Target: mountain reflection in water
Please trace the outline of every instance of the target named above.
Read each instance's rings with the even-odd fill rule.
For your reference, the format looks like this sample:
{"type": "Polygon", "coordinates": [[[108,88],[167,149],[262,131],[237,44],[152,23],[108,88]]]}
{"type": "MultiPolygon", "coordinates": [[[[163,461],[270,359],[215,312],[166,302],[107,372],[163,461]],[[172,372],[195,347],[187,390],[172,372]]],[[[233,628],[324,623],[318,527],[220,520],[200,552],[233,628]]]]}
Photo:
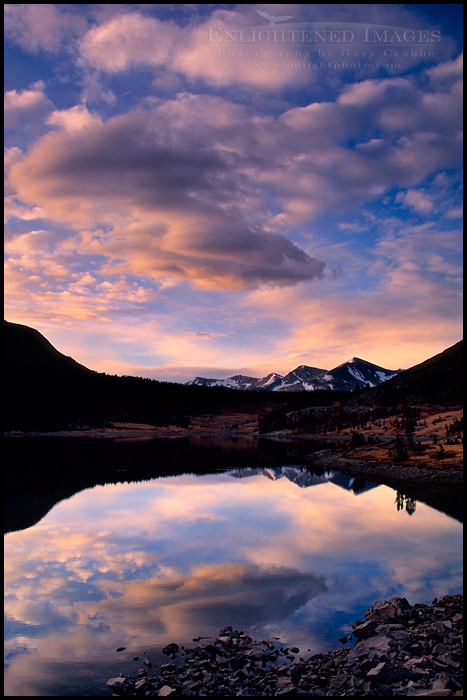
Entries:
{"type": "MultiPolygon", "coordinates": [[[[6,695],[110,695],[105,681],[121,671],[135,673],[142,663],[131,660],[146,653],[152,661],[162,661],[161,648],[168,643],[190,644],[192,637],[216,634],[221,627],[231,625],[259,639],[277,637],[286,645],[298,645],[303,656],[337,647],[339,639],[376,599],[402,595],[414,602],[430,602],[433,597],[462,590],[462,529],[459,523],[419,501],[412,515],[396,506],[406,502],[389,487],[357,481],[336,472],[314,473],[289,458],[280,465],[269,457],[264,469],[258,456],[251,463],[226,458],[218,462],[219,473],[184,474],[128,483],[109,483],[84,490],[57,504],[34,526],[5,537],[6,618],[5,622],[7,667],[5,683],[6,695]],[[222,470],[235,463],[238,468],[222,470]]],[[[122,460],[104,465],[107,470],[132,469],[131,449],[125,449],[126,468],[122,460]]]]}
{"type": "MultiPolygon", "coordinates": [[[[95,485],[125,481],[135,481],[185,473],[203,474],[236,468],[246,464],[248,469],[283,469],[282,465],[301,466],[313,451],[329,447],[328,443],[317,440],[298,443],[236,437],[227,438],[205,437],[179,438],[104,438],[100,439],[48,437],[5,438],[5,481],[4,533],[24,529],[35,524],[57,503],[77,492],[95,485]]],[[[418,487],[404,487],[404,496],[415,502],[419,500],[461,521],[463,516],[463,493],[431,491],[418,487]]],[[[344,484],[350,483],[355,494],[368,487],[369,482],[339,475],[344,484]]],[[[323,476],[325,471],[314,468],[307,471],[317,477],[323,476]]],[[[338,476],[333,481],[338,485],[338,476]]]]}

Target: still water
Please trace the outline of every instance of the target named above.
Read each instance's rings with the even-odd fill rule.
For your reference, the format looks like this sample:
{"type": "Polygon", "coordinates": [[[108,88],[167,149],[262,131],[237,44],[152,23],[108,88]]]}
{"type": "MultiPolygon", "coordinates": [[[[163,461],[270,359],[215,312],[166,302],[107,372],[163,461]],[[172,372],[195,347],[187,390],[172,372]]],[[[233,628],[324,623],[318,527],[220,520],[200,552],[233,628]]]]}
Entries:
{"type": "MultiPolygon", "coordinates": [[[[218,470],[201,474],[186,473],[134,481],[135,459],[143,448],[136,443],[78,444],[71,441],[59,448],[61,464],[69,451],[69,464],[90,467],[93,450],[121,457],[108,461],[102,485],[95,465],[93,485],[51,505],[44,494],[46,514],[33,525],[5,535],[5,644],[6,662],[5,695],[9,696],[73,696],[112,695],[104,683],[119,672],[134,673],[142,664],[131,659],[144,654],[154,661],[162,660],[160,649],[169,642],[190,643],[193,637],[214,635],[226,624],[260,639],[278,637],[284,645],[298,645],[303,656],[340,646],[338,640],[375,600],[401,594],[411,602],[431,602],[432,597],[462,591],[462,526],[455,518],[384,486],[356,481],[335,472],[314,471],[300,464],[296,453],[286,463],[278,447],[275,465],[270,446],[263,455],[257,443],[223,445],[230,458],[220,457],[219,444],[206,441],[170,445],[149,441],[143,453],[164,474],[164,460],[178,455],[196,461],[200,454],[218,455],[218,470]]],[[[36,441],[34,451],[51,447],[36,441]]],[[[174,472],[174,463],[165,465],[166,473],[174,472]]],[[[19,441],[11,449],[17,453],[19,441]]]]}

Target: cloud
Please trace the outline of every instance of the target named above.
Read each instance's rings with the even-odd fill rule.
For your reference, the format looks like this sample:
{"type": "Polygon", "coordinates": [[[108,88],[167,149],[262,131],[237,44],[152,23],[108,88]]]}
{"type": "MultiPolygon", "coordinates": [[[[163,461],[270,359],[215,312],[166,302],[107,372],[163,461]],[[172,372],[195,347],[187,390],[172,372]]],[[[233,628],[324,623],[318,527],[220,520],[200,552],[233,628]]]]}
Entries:
{"type": "Polygon", "coordinates": [[[458,341],[462,332],[459,325],[462,313],[462,267],[458,252],[461,247],[461,231],[446,230],[432,221],[416,226],[410,226],[402,219],[378,221],[378,240],[373,249],[365,245],[359,249],[358,238],[339,245],[337,251],[325,244],[317,250],[329,260],[329,265],[345,256],[347,264],[342,277],[313,290],[306,285],[286,290],[258,290],[250,293],[241,308],[255,309],[256,315],[267,321],[286,324],[280,337],[270,342],[262,360],[269,360],[269,367],[282,373],[302,364],[330,368],[341,363],[346,356],[364,352],[365,359],[391,369],[411,366],[436,354],[458,341]]]}
{"type": "Polygon", "coordinates": [[[461,96],[457,80],[429,90],[421,88],[414,79],[391,78],[366,80],[344,88],[336,101],[315,103],[289,110],[280,116],[279,121],[282,128],[276,141],[288,156],[274,172],[267,170],[261,178],[273,184],[283,199],[284,209],[277,219],[283,224],[301,224],[308,217],[326,209],[347,207],[352,203],[380,195],[392,187],[411,187],[441,167],[454,167],[460,163],[461,123],[461,96]],[[450,107],[441,112],[442,104],[450,107]]]}
{"type": "Polygon", "coordinates": [[[459,206],[452,209],[447,213],[447,217],[451,219],[462,218],[463,218],[463,206],[459,206]]]}
{"type": "Polygon", "coordinates": [[[428,70],[428,74],[431,79],[435,81],[461,77],[463,73],[463,54],[460,54],[457,58],[451,61],[444,62],[428,70]]]}
{"type": "Polygon", "coordinates": [[[23,49],[36,53],[42,50],[49,52],[57,52],[65,41],[84,31],[87,23],[84,17],[77,12],[70,12],[70,5],[65,6],[54,4],[5,4],[5,29],[7,37],[20,45],[23,49]]]}
{"type": "Polygon", "coordinates": [[[53,105],[43,92],[43,84],[39,84],[38,87],[34,86],[30,89],[20,91],[14,90],[9,91],[4,94],[4,118],[6,128],[12,128],[20,126],[24,127],[26,123],[42,118],[53,109],[53,105]]]}
{"type": "Polygon", "coordinates": [[[144,581],[135,581],[123,584],[124,598],[103,600],[98,607],[109,618],[114,616],[118,609],[123,610],[128,623],[133,627],[141,627],[146,630],[158,625],[161,632],[167,628],[181,635],[203,627],[210,629],[219,628],[226,618],[237,630],[252,625],[265,625],[271,618],[285,620],[311,600],[327,591],[325,577],[283,566],[269,567],[248,564],[225,562],[195,566],[186,576],[158,577],[144,581]],[[146,610],[145,621],[140,617],[143,606],[146,610]]]}
{"type": "Polygon", "coordinates": [[[292,66],[282,65],[277,69],[262,66],[261,61],[278,53],[257,40],[246,45],[232,46],[216,42],[218,33],[237,31],[241,28],[262,24],[265,28],[264,20],[259,18],[253,8],[243,7],[232,10],[222,9],[213,6],[214,10],[207,19],[196,23],[192,21],[188,27],[182,27],[171,21],[162,21],[135,11],[116,15],[91,28],[81,40],[79,46],[82,61],[88,66],[107,73],[117,73],[135,66],[146,66],[153,69],[163,66],[192,80],[200,79],[215,86],[236,84],[259,87],[265,89],[276,89],[288,83],[300,84],[310,80],[310,72],[297,70],[292,66]],[[260,62],[255,66],[255,59],[260,62]]]}
{"type": "Polygon", "coordinates": [[[240,221],[232,221],[221,212],[208,218],[198,215],[194,221],[188,224],[175,217],[166,216],[170,223],[166,233],[161,236],[157,230],[150,226],[145,228],[135,225],[129,225],[124,232],[114,228],[112,235],[89,248],[82,247],[83,252],[105,255],[110,261],[123,260],[102,266],[101,271],[106,274],[121,270],[128,270],[133,274],[150,276],[156,279],[171,277],[194,280],[201,287],[208,289],[235,290],[254,288],[261,283],[285,285],[322,277],[325,263],[307,255],[284,236],[252,229],[240,221]]]}
{"type": "Polygon", "coordinates": [[[267,26],[251,11],[241,12],[222,9],[216,11],[204,22],[186,34],[185,42],[180,42],[171,63],[173,69],[192,79],[201,79],[214,86],[244,85],[269,90],[275,90],[287,84],[302,84],[313,79],[309,71],[298,71],[292,62],[284,62],[285,50],[292,47],[263,43],[257,39],[249,39],[248,43],[231,43],[225,36],[234,36],[242,29],[249,33],[251,27],[263,23],[263,32],[267,26]]]}
{"type": "MultiPolygon", "coordinates": [[[[5,315],[14,314],[22,322],[37,323],[48,318],[52,322],[61,325],[82,320],[109,323],[121,319],[122,326],[128,327],[128,318],[134,324],[138,318],[149,314],[148,305],[160,298],[160,294],[155,290],[144,286],[123,276],[114,276],[111,282],[102,281],[91,274],[77,271],[80,262],[50,250],[51,237],[39,231],[22,236],[14,245],[8,245],[5,263],[4,278],[6,294],[15,299],[14,311],[6,301],[5,315]],[[39,248],[42,240],[45,247],[39,248]]],[[[86,354],[86,361],[92,369],[97,369],[96,363],[103,362],[102,371],[106,370],[105,363],[111,361],[111,357],[96,359],[96,351],[86,354]]],[[[81,356],[83,349],[78,342],[70,353],[81,356]]],[[[123,337],[119,342],[124,343],[123,337]]]]}
{"type": "MultiPolygon", "coordinates": [[[[304,84],[330,82],[329,70],[315,67],[320,64],[317,49],[321,45],[312,42],[298,43],[290,37],[294,31],[298,37],[301,32],[353,31],[357,37],[363,32],[363,27],[376,28],[379,32],[404,28],[433,29],[415,13],[405,10],[400,6],[381,5],[377,6],[281,5],[262,5],[262,11],[274,16],[286,15],[291,19],[272,28],[263,15],[259,16],[255,5],[219,6],[211,5],[209,15],[198,13],[198,5],[190,6],[190,22],[179,25],[166,19],[161,20],[135,9],[115,9],[93,12],[95,24],[80,41],[81,58],[86,65],[107,73],[116,73],[134,66],[145,66],[151,69],[162,67],[170,72],[174,71],[191,81],[202,81],[214,87],[237,86],[268,91],[304,84]],[[271,33],[275,30],[287,33],[277,38],[271,33]]],[[[376,60],[366,70],[340,56],[340,64],[331,79],[338,85],[342,79],[342,62],[356,79],[375,70],[376,60]]],[[[416,53],[407,53],[403,60],[389,63],[386,71],[390,74],[398,73],[424,61],[416,53]]],[[[451,56],[454,46],[450,39],[443,36],[441,42],[436,45],[438,60],[451,56]]],[[[377,49],[378,59],[384,59],[377,49]]],[[[335,60],[338,52],[332,51],[335,60]]]]}
{"type": "Polygon", "coordinates": [[[88,111],[88,109],[83,105],[78,105],[66,110],[56,110],[47,118],[47,124],[60,127],[67,131],[78,131],[91,124],[101,123],[101,119],[97,116],[88,111]]]}
{"type": "Polygon", "coordinates": [[[25,157],[11,166],[9,181],[24,204],[41,207],[50,219],[72,227],[104,227],[103,235],[75,238],[78,254],[100,256],[102,273],[144,275],[156,280],[191,280],[201,288],[230,290],[253,289],[261,284],[287,286],[324,277],[325,263],[310,251],[305,252],[284,235],[291,228],[304,226],[323,211],[342,211],[378,197],[391,188],[408,188],[403,203],[427,214],[430,210],[429,196],[415,186],[439,168],[454,168],[460,161],[461,98],[456,77],[428,87],[415,77],[363,81],[344,89],[335,100],[290,109],[277,116],[256,116],[244,107],[218,97],[184,94],[101,121],[81,106],[52,113],[49,122],[62,128],[40,138],[25,157]]]}
{"type": "Polygon", "coordinates": [[[18,146],[14,146],[9,148],[4,146],[4,173],[5,179],[8,177],[9,171],[11,167],[14,163],[19,162],[24,156],[23,152],[18,146]]]}
{"type": "Polygon", "coordinates": [[[5,607],[6,653],[10,661],[5,678],[5,694],[27,696],[54,688],[66,695],[71,682],[76,689],[102,684],[113,672],[103,677],[103,658],[120,660],[114,649],[125,645],[128,660],[145,650],[154,665],[163,662],[160,649],[171,640],[190,647],[193,635],[214,635],[228,623],[258,639],[280,637],[282,644],[317,653],[334,646],[342,620],[353,621],[376,597],[383,598],[398,590],[413,603],[452,589],[461,582],[462,526],[420,502],[408,528],[406,512],[396,512],[393,490],[381,487],[356,496],[328,483],[306,489],[284,479],[273,481],[260,475],[242,480],[218,474],[167,478],[150,482],[115,484],[88,489],[56,505],[37,526],[5,536],[5,607]],[[67,671],[56,676],[59,663],[67,671]],[[17,654],[26,649],[35,653],[17,654]]]}
{"type": "Polygon", "coordinates": [[[404,193],[400,193],[396,199],[402,202],[404,207],[409,207],[420,213],[426,213],[431,212],[434,208],[434,204],[430,197],[420,190],[409,189],[404,193]]]}
{"type": "Polygon", "coordinates": [[[16,200],[14,194],[8,194],[4,200],[4,222],[7,223],[14,219],[20,219],[26,221],[36,220],[44,217],[44,211],[39,207],[33,207],[25,206],[16,200]]]}
{"type": "Polygon", "coordinates": [[[109,72],[117,72],[125,70],[136,65],[146,65],[154,67],[167,63],[174,43],[181,32],[180,28],[173,22],[169,21],[162,22],[153,17],[148,17],[136,12],[131,12],[122,15],[118,15],[90,29],[80,42],[81,55],[86,62],[99,70],[109,72]]]}
{"type": "Polygon", "coordinates": [[[253,214],[260,196],[255,187],[249,188],[242,171],[251,158],[243,153],[244,165],[229,142],[240,137],[234,120],[240,109],[216,98],[201,101],[187,96],[151,111],[137,111],[111,119],[103,125],[82,109],[53,114],[52,121],[66,126],[68,130],[49,134],[39,141],[23,161],[11,167],[11,180],[24,202],[41,203],[49,217],[75,226],[81,222],[113,224],[117,219],[140,222],[114,226],[112,233],[80,244],[80,253],[106,255],[111,260],[107,273],[115,263],[115,271],[192,280],[207,288],[240,289],[254,287],[261,283],[285,285],[321,277],[325,264],[307,255],[282,234],[264,231],[259,223],[246,221],[249,211],[253,214]],[[192,119],[198,114],[208,116],[193,129],[192,119]]]}

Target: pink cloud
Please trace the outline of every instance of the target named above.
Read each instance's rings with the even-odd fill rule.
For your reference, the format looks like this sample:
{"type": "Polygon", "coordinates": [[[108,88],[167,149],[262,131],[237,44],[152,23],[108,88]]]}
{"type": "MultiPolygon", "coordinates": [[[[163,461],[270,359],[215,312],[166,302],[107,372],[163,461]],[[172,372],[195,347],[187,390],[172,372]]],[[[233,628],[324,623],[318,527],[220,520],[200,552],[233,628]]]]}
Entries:
{"type": "Polygon", "coordinates": [[[85,30],[87,22],[83,16],[75,12],[70,12],[70,5],[45,4],[5,4],[5,28],[7,36],[19,44],[23,49],[34,52],[41,50],[56,52],[62,45],[64,41],[79,34],[85,30]]]}
{"type": "MultiPolygon", "coordinates": [[[[136,10],[131,11],[115,9],[93,12],[98,21],[80,41],[81,57],[86,65],[105,72],[119,72],[135,65],[145,65],[153,68],[163,66],[192,80],[201,80],[217,87],[238,85],[266,90],[276,90],[286,86],[308,84],[321,81],[327,71],[310,69],[310,64],[317,59],[316,44],[298,45],[291,40],[276,41],[267,35],[270,26],[264,16],[259,15],[254,5],[238,5],[232,8],[213,6],[209,17],[201,19],[196,10],[198,6],[190,6],[191,22],[183,27],[167,20],[162,21],[136,10]],[[246,39],[238,35],[251,33],[246,39]]],[[[363,27],[377,26],[380,31],[387,26],[420,28],[429,26],[415,14],[398,6],[380,5],[366,6],[292,5],[262,5],[260,10],[274,16],[288,16],[289,20],[277,25],[279,30],[301,31],[310,29],[317,22],[316,29],[362,32],[363,27]]],[[[452,42],[443,36],[443,42],[437,46],[438,57],[449,56],[453,48],[452,42]]],[[[422,59],[408,56],[403,60],[403,71],[422,59]]],[[[397,73],[402,69],[395,63],[393,68],[388,68],[388,73],[397,73]]],[[[357,69],[354,76],[363,76],[364,71],[357,69]]],[[[338,70],[335,79],[340,80],[338,70]]]]}
{"type": "Polygon", "coordinates": [[[416,272],[399,268],[392,272],[380,289],[348,295],[337,289],[328,289],[318,295],[305,288],[292,288],[280,293],[275,290],[259,290],[251,293],[247,306],[287,324],[290,330],[274,342],[262,358],[274,371],[286,372],[301,364],[330,368],[339,364],[348,356],[357,355],[386,368],[409,367],[430,357],[460,340],[459,319],[459,299],[446,298],[436,294],[437,286],[416,272]],[[436,327],[436,335],[431,331],[436,327]]]}
{"type": "Polygon", "coordinates": [[[27,121],[32,121],[38,118],[42,118],[53,109],[52,104],[43,91],[43,85],[25,90],[20,91],[14,90],[9,91],[4,94],[4,118],[6,127],[11,128],[22,125],[27,121]]]}
{"type": "Polygon", "coordinates": [[[155,66],[167,63],[173,47],[181,31],[175,23],[169,21],[161,22],[153,17],[148,17],[136,12],[132,12],[112,17],[103,23],[90,29],[80,42],[80,50],[85,61],[100,70],[108,72],[116,72],[125,70],[132,66],[140,64],[155,66]]]}
{"type": "Polygon", "coordinates": [[[78,131],[91,124],[96,124],[101,123],[101,119],[97,115],[93,114],[83,105],[77,105],[66,110],[56,110],[47,118],[47,124],[60,127],[68,131],[78,131]]]}
{"type": "MultiPolygon", "coordinates": [[[[302,84],[313,79],[309,72],[297,70],[292,62],[284,60],[286,50],[290,49],[289,45],[280,47],[272,44],[265,44],[258,40],[243,44],[230,43],[223,37],[231,35],[248,25],[246,16],[235,11],[217,10],[204,23],[186,35],[185,41],[179,45],[171,64],[174,69],[193,79],[202,79],[212,85],[247,85],[273,91],[286,84],[302,84]]],[[[257,17],[250,19],[255,27],[261,20],[257,17]]]]}

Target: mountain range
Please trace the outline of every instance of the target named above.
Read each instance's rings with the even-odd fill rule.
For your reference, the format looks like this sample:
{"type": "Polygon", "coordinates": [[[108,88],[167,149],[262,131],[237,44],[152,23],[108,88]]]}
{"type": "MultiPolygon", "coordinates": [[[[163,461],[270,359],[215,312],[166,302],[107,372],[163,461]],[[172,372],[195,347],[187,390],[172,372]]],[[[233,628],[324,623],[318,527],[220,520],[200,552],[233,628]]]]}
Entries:
{"type": "Polygon", "coordinates": [[[353,391],[357,389],[376,387],[404,370],[389,370],[359,358],[355,357],[331,370],[321,369],[305,365],[301,365],[284,376],[273,372],[261,378],[252,377],[241,375],[235,375],[226,379],[211,379],[198,377],[186,383],[187,386],[219,386],[242,390],[267,390],[276,392],[291,391],[307,391],[324,390],[353,391]]]}
{"type": "Polygon", "coordinates": [[[377,483],[354,478],[339,472],[329,471],[325,471],[321,476],[315,473],[306,467],[291,465],[286,466],[262,468],[253,468],[249,467],[232,470],[226,472],[229,476],[239,479],[255,476],[262,476],[274,481],[284,478],[294,483],[301,488],[305,488],[326,483],[332,483],[348,491],[352,490],[356,496],[374,488],[378,485],[377,483]]]}
{"type": "Polygon", "coordinates": [[[188,427],[193,416],[221,416],[224,411],[249,413],[259,415],[282,407],[288,411],[330,406],[337,401],[344,401],[347,410],[358,410],[362,406],[389,406],[408,402],[413,403],[448,405],[461,402],[463,397],[463,345],[462,341],[420,364],[403,371],[391,371],[356,358],[329,371],[301,366],[283,377],[274,373],[261,379],[249,377],[232,377],[227,380],[199,380],[191,382],[192,386],[127,376],[118,376],[95,372],[59,352],[43,335],[33,328],[4,321],[4,379],[6,403],[5,430],[65,430],[78,427],[107,425],[114,421],[145,423],[153,426],[176,425],[188,427]],[[353,393],[354,386],[375,385],[361,392],[353,393]],[[313,391],[313,388],[331,388],[335,391],[313,391]],[[228,385],[247,391],[230,391],[228,385]]]}

